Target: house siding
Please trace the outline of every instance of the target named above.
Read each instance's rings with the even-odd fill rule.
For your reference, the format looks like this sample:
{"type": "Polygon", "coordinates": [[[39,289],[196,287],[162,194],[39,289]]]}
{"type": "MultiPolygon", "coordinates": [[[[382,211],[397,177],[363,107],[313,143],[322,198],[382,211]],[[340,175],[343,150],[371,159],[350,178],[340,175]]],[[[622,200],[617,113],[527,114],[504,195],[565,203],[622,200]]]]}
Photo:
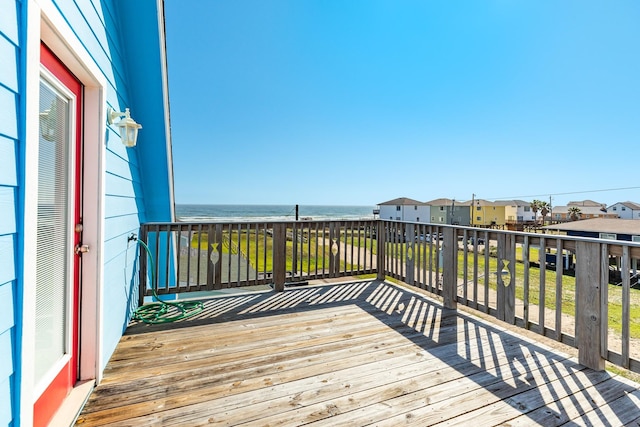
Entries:
{"type": "Polygon", "coordinates": [[[14,426],[17,410],[17,400],[16,371],[18,367],[14,358],[18,351],[16,316],[20,309],[16,297],[19,280],[18,275],[18,219],[19,203],[17,195],[20,188],[18,180],[19,162],[18,149],[20,145],[19,118],[21,114],[20,81],[19,76],[21,57],[19,23],[21,4],[13,0],[0,0],[0,56],[2,60],[0,64],[0,123],[0,299],[2,306],[0,313],[0,386],[0,425],[14,426]]]}
{"type": "MultiPolygon", "coordinates": [[[[25,95],[32,82],[26,80],[26,26],[40,26],[40,22],[27,21],[27,8],[47,4],[48,10],[58,10],[76,39],[85,49],[106,82],[103,102],[118,112],[130,107],[132,116],[143,125],[136,148],[127,148],[121,143],[116,125],[106,126],[104,160],[104,215],[102,227],[102,292],[98,298],[102,306],[101,371],[105,367],[131,317],[137,302],[137,246],[127,238],[132,234],[137,234],[141,223],[149,220],[149,209],[156,220],[167,220],[173,217],[171,172],[168,167],[171,158],[167,143],[168,139],[164,104],[156,102],[164,95],[163,81],[156,63],[144,58],[131,58],[137,54],[126,47],[128,43],[141,46],[160,57],[157,1],[145,1],[139,6],[147,16],[141,25],[124,24],[122,16],[131,3],[119,0],[42,0],[37,4],[24,0],[0,0],[0,151],[0,300],[2,304],[0,317],[0,426],[21,426],[20,412],[26,406],[20,400],[22,375],[33,367],[21,365],[21,343],[24,338],[22,328],[25,304],[23,291],[35,287],[34,283],[26,283],[23,270],[25,198],[25,160],[31,144],[38,143],[26,140],[25,95]],[[144,169],[139,158],[154,151],[154,146],[160,148],[144,169]],[[163,167],[153,170],[153,162],[161,163],[163,167]],[[149,194],[159,196],[155,201],[149,201],[149,194]],[[136,94],[142,85],[144,93],[136,94]],[[140,68],[132,72],[132,64],[140,68]]],[[[85,140],[85,144],[97,144],[95,140],[85,140]]]]}
{"type": "MultiPolygon", "coordinates": [[[[104,233],[105,238],[103,250],[104,267],[102,305],[110,308],[104,310],[103,327],[102,358],[104,368],[130,318],[132,311],[129,307],[129,301],[136,290],[131,285],[134,274],[135,251],[128,249],[127,236],[138,233],[140,223],[145,221],[144,199],[138,162],[138,153],[136,149],[129,149],[122,144],[116,126],[111,125],[106,127],[105,178],[105,210],[104,233]],[[113,269],[121,273],[110,274],[113,269]],[[123,271],[130,277],[124,278],[123,271]]],[[[125,66],[127,60],[123,45],[124,39],[121,32],[117,7],[113,1],[67,0],[57,0],[55,4],[80,42],[85,48],[107,81],[105,97],[107,106],[121,112],[128,107],[135,119],[136,108],[131,104],[131,89],[136,86],[128,80],[128,71],[125,66]]],[[[139,142],[144,138],[141,131],[139,142]]]]}

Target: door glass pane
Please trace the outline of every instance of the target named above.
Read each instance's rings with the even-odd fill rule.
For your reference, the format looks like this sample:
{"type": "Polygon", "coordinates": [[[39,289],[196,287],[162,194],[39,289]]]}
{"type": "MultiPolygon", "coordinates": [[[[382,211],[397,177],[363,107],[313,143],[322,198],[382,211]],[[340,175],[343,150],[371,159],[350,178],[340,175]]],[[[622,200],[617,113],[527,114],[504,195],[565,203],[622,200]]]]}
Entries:
{"type": "Polygon", "coordinates": [[[37,384],[55,363],[68,352],[68,320],[67,311],[69,282],[70,242],[69,230],[70,200],[70,129],[70,101],[44,81],[40,82],[40,121],[38,191],[36,282],[37,291],[36,302],[36,323],[35,380],[37,384]]]}

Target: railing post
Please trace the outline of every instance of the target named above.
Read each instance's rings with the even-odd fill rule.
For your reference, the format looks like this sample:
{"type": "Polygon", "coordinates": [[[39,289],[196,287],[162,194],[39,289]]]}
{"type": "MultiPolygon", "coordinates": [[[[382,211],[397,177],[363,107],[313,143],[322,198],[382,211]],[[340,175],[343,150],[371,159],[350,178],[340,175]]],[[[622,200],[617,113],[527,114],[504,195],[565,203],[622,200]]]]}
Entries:
{"type": "Polygon", "coordinates": [[[457,243],[456,230],[450,226],[443,229],[443,243],[441,248],[443,256],[443,271],[442,286],[443,284],[442,294],[445,308],[453,309],[457,309],[457,251],[458,247],[457,243]]]}
{"type": "Polygon", "coordinates": [[[379,280],[384,280],[386,277],[385,254],[386,243],[385,222],[378,219],[377,224],[376,232],[377,246],[377,261],[376,259],[377,279],[379,280]]]}
{"type": "MultiPolygon", "coordinates": [[[[601,296],[602,287],[608,284],[601,282],[601,255],[599,243],[581,242],[576,242],[576,335],[579,363],[589,368],[597,370],[604,370],[605,362],[601,355],[601,323],[606,320],[602,318],[601,301],[601,296]]],[[[562,310],[561,306],[555,309],[562,310]]]]}
{"type": "Polygon", "coordinates": [[[280,292],[284,291],[284,287],[286,276],[286,224],[282,223],[276,223],[273,227],[272,263],[273,273],[274,290],[280,292]]]}

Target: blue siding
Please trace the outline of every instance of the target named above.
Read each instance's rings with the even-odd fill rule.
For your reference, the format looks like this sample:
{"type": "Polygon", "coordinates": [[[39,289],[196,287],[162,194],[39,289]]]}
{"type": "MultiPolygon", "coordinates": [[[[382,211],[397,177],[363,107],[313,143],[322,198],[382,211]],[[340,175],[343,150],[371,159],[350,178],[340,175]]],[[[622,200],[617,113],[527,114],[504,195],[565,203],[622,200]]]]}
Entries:
{"type": "MultiPolygon", "coordinates": [[[[17,69],[13,67],[2,67],[0,70],[0,81],[5,86],[12,90],[17,92],[18,86],[18,80],[17,69]]],[[[15,45],[4,37],[0,37],[0,58],[3,58],[3,61],[8,61],[15,64],[17,63],[18,55],[17,57],[18,52],[15,45]]]]}
{"type": "MultiPolygon", "coordinates": [[[[169,219],[173,208],[169,203],[166,141],[162,93],[156,1],[131,2],[120,0],[52,0],[81,44],[85,47],[107,82],[105,97],[106,105],[121,111],[129,106],[133,117],[143,125],[139,147],[129,149],[122,145],[115,126],[106,127],[105,181],[104,278],[101,300],[103,307],[103,361],[107,362],[116,346],[137,302],[137,246],[126,238],[132,233],[138,233],[140,223],[146,220],[148,207],[152,206],[154,218],[161,212],[164,219],[169,219]],[[132,5],[145,16],[136,24],[126,18],[132,5]],[[133,50],[142,48],[143,52],[133,50]]],[[[22,261],[18,252],[23,247],[22,234],[24,154],[26,149],[24,140],[25,126],[22,92],[26,82],[22,67],[26,57],[23,46],[26,30],[22,26],[30,2],[26,0],[0,0],[0,147],[0,299],[2,306],[0,315],[0,426],[20,424],[17,415],[21,374],[19,349],[22,309],[22,261]]]]}
{"type": "Polygon", "coordinates": [[[167,136],[164,127],[160,126],[145,128],[145,123],[152,123],[162,117],[164,111],[163,86],[160,72],[149,73],[150,69],[161,70],[162,60],[159,49],[148,49],[149,43],[158,43],[157,26],[157,11],[155,2],[118,2],[119,7],[126,7],[126,13],[121,13],[119,17],[124,28],[130,33],[136,32],[149,40],[141,43],[128,43],[126,53],[128,75],[137,85],[137,90],[131,94],[133,103],[137,111],[134,118],[144,126],[139,137],[139,143],[136,148],[140,155],[139,159],[141,172],[140,176],[145,192],[144,202],[148,221],[167,221],[172,219],[173,207],[171,203],[170,183],[167,178],[171,176],[167,160],[171,154],[160,141],[165,141],[167,136]]]}
{"type": "Polygon", "coordinates": [[[18,45],[18,26],[19,28],[18,12],[20,4],[15,0],[0,0],[0,9],[2,12],[0,15],[0,35],[5,37],[16,45],[18,45]]]}
{"type": "MultiPolygon", "coordinates": [[[[17,112],[18,106],[16,93],[3,86],[0,86],[0,111],[3,111],[0,115],[0,135],[1,135],[17,139],[18,134],[17,133],[18,128],[17,117],[17,112]]],[[[12,62],[11,66],[16,66],[16,64],[12,62]]]]}
{"type": "Polygon", "coordinates": [[[5,426],[12,426],[12,411],[13,395],[12,391],[13,387],[13,383],[12,378],[8,378],[0,381],[0,425],[5,426]]]}
{"type": "Polygon", "coordinates": [[[16,208],[15,187],[11,186],[0,186],[0,235],[9,234],[16,234],[16,208]]]}
{"type": "Polygon", "coordinates": [[[16,368],[13,357],[15,344],[14,321],[15,321],[13,308],[15,302],[14,295],[14,281],[0,285],[0,300],[3,308],[0,312],[0,357],[3,361],[0,365],[0,425],[11,425],[13,417],[12,404],[17,400],[14,396],[16,392],[14,385],[14,372],[16,368]]]}
{"type": "Polygon", "coordinates": [[[17,197],[19,162],[17,152],[19,144],[19,118],[21,110],[19,92],[20,51],[19,46],[19,3],[14,0],[0,0],[0,65],[0,141],[0,308],[0,367],[0,425],[13,425],[16,416],[18,388],[15,384],[15,373],[19,368],[16,364],[14,356],[18,353],[16,331],[16,313],[21,310],[16,298],[16,289],[18,264],[17,255],[18,223],[17,213],[19,209],[17,197]]]}
{"type": "Polygon", "coordinates": [[[130,107],[132,117],[143,125],[137,148],[126,148],[121,142],[115,125],[108,126],[106,135],[105,220],[103,306],[110,308],[104,311],[103,359],[106,363],[120,338],[124,327],[130,319],[133,287],[136,280],[135,259],[137,251],[126,239],[132,233],[138,233],[140,223],[147,220],[149,205],[156,212],[163,212],[162,219],[169,219],[173,208],[170,203],[168,180],[162,176],[168,177],[166,143],[162,97],[163,89],[159,65],[160,61],[156,1],[128,2],[117,0],[56,0],[56,5],[107,80],[108,85],[105,97],[108,106],[120,111],[130,107]],[[132,26],[127,17],[137,5],[140,21],[132,26]],[[148,156],[146,169],[141,168],[141,158],[148,156]],[[142,53],[133,50],[137,45],[142,47],[142,53]]]}
{"type": "Polygon", "coordinates": [[[4,185],[17,186],[17,172],[16,141],[0,136],[0,185],[4,185]]]}

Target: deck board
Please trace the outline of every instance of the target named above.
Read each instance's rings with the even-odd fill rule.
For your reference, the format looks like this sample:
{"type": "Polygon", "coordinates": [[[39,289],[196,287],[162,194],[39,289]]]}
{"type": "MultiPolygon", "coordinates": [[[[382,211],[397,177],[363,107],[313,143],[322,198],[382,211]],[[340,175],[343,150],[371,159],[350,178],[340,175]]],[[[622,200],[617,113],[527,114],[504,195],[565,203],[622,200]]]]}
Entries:
{"type": "Polygon", "coordinates": [[[343,284],[305,287],[274,293],[226,296],[205,301],[205,310],[199,317],[165,325],[134,324],[128,328],[107,366],[102,383],[93,392],[76,425],[144,426],[161,425],[192,426],[282,426],[437,425],[557,425],[567,422],[587,425],[603,419],[612,420],[611,425],[625,425],[638,419],[640,408],[640,385],[610,373],[588,370],[566,355],[463,312],[444,309],[440,303],[425,296],[385,282],[368,281],[343,284]]]}

